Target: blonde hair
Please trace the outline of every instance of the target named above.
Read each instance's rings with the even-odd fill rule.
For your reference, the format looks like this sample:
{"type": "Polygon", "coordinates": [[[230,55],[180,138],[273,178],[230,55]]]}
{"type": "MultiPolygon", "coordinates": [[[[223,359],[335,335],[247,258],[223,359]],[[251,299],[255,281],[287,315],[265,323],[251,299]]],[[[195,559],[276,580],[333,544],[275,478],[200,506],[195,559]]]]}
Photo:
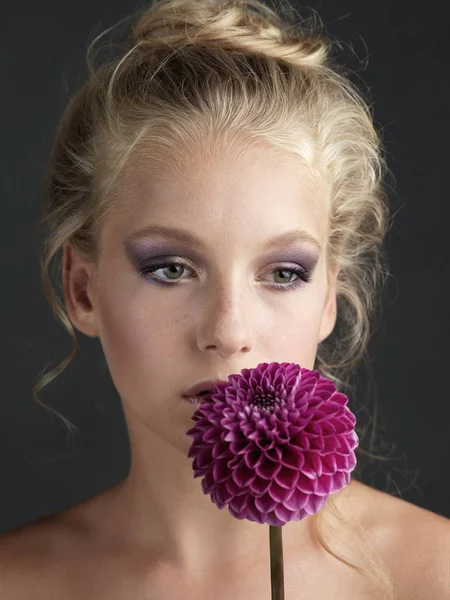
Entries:
{"type": "MultiPolygon", "coordinates": [[[[370,109],[361,92],[351,83],[343,68],[331,63],[332,44],[317,16],[300,24],[294,22],[295,10],[288,4],[280,5],[278,12],[257,0],[161,0],[144,10],[134,25],[130,43],[115,57],[94,69],[90,53],[102,35],[95,39],[88,52],[89,78],[71,100],[61,120],[52,151],[49,169],[49,190],[43,205],[42,223],[49,231],[40,265],[44,291],[53,311],[73,340],[73,350],[57,368],[40,375],[32,391],[37,402],[62,418],[71,433],[76,429],[67,419],[38,399],[37,393],[66,368],[79,348],[75,332],[49,277],[50,263],[67,242],[83,257],[94,262],[98,259],[102,222],[117,205],[113,186],[129,162],[145,153],[153,162],[171,160],[175,166],[183,161],[183,153],[220,142],[229,150],[244,152],[251,144],[277,149],[300,159],[320,183],[325,183],[328,224],[327,264],[340,265],[337,286],[338,315],[334,332],[318,346],[315,367],[342,390],[350,389],[348,380],[358,361],[365,359],[372,318],[387,274],[382,246],[388,227],[388,209],[384,181],[388,171],[370,109]]],[[[365,568],[354,564],[332,551],[323,534],[324,518],[330,512],[350,529],[330,496],[324,509],[317,514],[317,535],[322,546],[333,556],[372,579],[379,586],[384,598],[393,598],[393,583],[380,557],[368,550],[365,568]]],[[[359,550],[368,546],[361,531],[359,550]]]]}

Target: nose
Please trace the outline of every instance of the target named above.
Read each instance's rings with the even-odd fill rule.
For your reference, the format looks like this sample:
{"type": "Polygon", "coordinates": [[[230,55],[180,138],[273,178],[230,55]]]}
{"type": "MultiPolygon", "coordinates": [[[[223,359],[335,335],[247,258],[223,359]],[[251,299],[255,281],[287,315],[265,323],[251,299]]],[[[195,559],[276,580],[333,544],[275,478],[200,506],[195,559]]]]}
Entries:
{"type": "Polygon", "coordinates": [[[254,344],[253,333],[253,323],[250,317],[252,305],[242,290],[228,290],[228,292],[217,293],[212,300],[210,305],[202,311],[202,316],[198,325],[197,341],[199,349],[205,352],[215,352],[223,358],[227,358],[237,353],[242,352],[249,353],[252,349],[254,344]]]}

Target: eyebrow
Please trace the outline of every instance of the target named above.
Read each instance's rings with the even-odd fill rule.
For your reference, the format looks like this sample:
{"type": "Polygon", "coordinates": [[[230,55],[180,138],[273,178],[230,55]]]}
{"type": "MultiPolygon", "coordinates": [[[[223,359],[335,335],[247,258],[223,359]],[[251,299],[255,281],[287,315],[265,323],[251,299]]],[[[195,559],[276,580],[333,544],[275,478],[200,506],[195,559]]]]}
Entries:
{"type": "MultiPolygon", "coordinates": [[[[190,245],[199,249],[204,250],[205,246],[204,242],[193,234],[185,230],[173,227],[153,225],[139,230],[127,237],[126,242],[132,242],[139,239],[154,235],[170,240],[175,240],[190,245]]],[[[284,245],[288,245],[297,242],[305,242],[315,247],[320,252],[322,248],[318,240],[306,231],[298,229],[293,229],[273,237],[266,242],[263,247],[264,252],[284,245]]]]}

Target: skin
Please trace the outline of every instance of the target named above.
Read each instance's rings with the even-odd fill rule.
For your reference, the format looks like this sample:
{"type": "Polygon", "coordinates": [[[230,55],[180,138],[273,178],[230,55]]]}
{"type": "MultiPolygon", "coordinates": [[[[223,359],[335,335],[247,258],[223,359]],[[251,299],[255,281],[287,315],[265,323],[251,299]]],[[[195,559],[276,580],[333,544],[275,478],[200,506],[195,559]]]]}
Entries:
{"type": "MultiPolygon", "coordinates": [[[[268,557],[268,527],[232,517],[228,510],[219,510],[201,490],[200,479],[193,479],[192,461],[186,456],[192,439],[184,433],[191,425],[194,408],[180,397],[183,392],[198,381],[218,377],[222,379],[263,362],[294,362],[312,370],[319,343],[332,333],[336,318],[336,268],[326,263],[327,223],[323,188],[316,185],[307,169],[295,158],[250,149],[237,157],[217,150],[193,155],[183,168],[172,169],[170,163],[155,176],[144,159],[131,165],[117,183],[118,208],[105,221],[101,236],[101,256],[96,266],[80,258],[67,243],[64,248],[64,291],[67,310],[74,327],[84,334],[100,340],[115,385],[121,398],[131,444],[131,468],[128,477],[106,494],[99,509],[91,512],[92,528],[110,542],[139,547],[141,555],[194,577],[228,560],[231,571],[249,557],[268,557]],[[189,264],[187,269],[172,275],[167,267],[153,274],[166,281],[183,280],[180,285],[161,286],[144,279],[133,261],[136,250],[148,249],[149,237],[126,244],[129,235],[145,226],[155,224],[182,228],[201,237],[205,247],[193,261],[190,246],[168,241],[161,255],[189,264]],[[293,228],[305,230],[321,244],[322,252],[305,243],[280,248],[270,257],[260,249],[269,238],[293,228]],[[297,256],[307,255],[315,261],[311,281],[285,293],[270,286],[296,281],[297,276],[279,272],[299,264],[292,259],[294,249],[297,256]]],[[[296,552],[310,553],[315,545],[311,529],[311,516],[295,524],[296,552]]],[[[286,553],[294,542],[294,526],[283,529],[286,553]]]]}

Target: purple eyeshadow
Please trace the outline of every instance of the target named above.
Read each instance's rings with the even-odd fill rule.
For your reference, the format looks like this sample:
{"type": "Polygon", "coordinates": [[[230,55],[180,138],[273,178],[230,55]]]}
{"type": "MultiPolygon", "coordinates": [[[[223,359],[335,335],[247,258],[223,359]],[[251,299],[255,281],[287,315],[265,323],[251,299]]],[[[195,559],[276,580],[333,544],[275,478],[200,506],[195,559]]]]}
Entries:
{"type": "MultiPolygon", "coordinates": [[[[151,261],[170,256],[180,256],[200,266],[205,266],[206,262],[203,256],[191,248],[186,247],[177,242],[157,241],[144,240],[141,242],[130,244],[125,244],[125,250],[129,260],[138,270],[151,261]]],[[[264,256],[264,263],[281,263],[290,262],[295,263],[301,266],[310,273],[314,268],[319,259],[320,254],[317,250],[304,246],[299,248],[297,244],[294,248],[286,248],[273,251],[264,256]]]]}

